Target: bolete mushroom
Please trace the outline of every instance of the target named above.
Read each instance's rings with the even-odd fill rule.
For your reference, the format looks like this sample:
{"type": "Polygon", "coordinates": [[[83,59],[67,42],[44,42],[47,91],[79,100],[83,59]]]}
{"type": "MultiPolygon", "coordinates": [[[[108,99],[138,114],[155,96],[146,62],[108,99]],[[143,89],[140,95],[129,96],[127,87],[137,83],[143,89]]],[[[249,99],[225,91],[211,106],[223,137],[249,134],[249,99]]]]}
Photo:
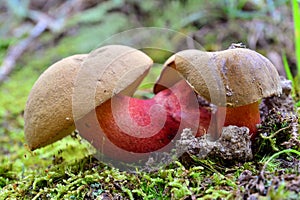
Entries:
{"type": "Polygon", "coordinates": [[[200,96],[204,97],[208,101],[218,106],[216,112],[212,117],[212,126],[215,130],[210,129],[210,131],[217,131],[212,135],[220,134],[222,127],[230,125],[243,126],[248,127],[253,139],[257,132],[257,126],[260,122],[259,102],[263,98],[275,95],[280,95],[282,90],[278,73],[272,63],[266,58],[257,52],[244,48],[234,48],[216,52],[205,52],[198,50],[186,50],[179,52],[172,56],[167,60],[163,71],[154,88],[154,92],[157,93],[166,87],[169,87],[180,80],[180,77],[175,75],[170,69],[175,69],[181,74],[200,96]],[[171,75],[172,79],[169,78],[171,75]]]}
{"type": "Polygon", "coordinates": [[[73,112],[75,112],[76,126],[80,133],[98,149],[99,149],[107,155],[118,157],[126,152],[137,153],[147,153],[159,150],[168,145],[179,131],[186,127],[190,127],[201,136],[206,132],[209,123],[210,115],[210,111],[199,106],[193,89],[183,80],[164,90],[157,94],[152,99],[139,99],[131,97],[136,89],[137,85],[141,82],[152,63],[151,59],[147,57],[148,61],[139,62],[139,65],[144,65],[148,67],[146,71],[137,70],[134,66],[138,66],[139,55],[132,56],[124,50],[118,54],[115,59],[110,59],[106,64],[105,58],[107,57],[102,50],[96,50],[90,54],[82,64],[82,69],[78,75],[77,80],[79,88],[75,87],[75,94],[73,104],[73,112]],[[94,98],[94,93],[96,93],[95,102],[90,100],[94,98]],[[127,66],[123,65],[127,62],[127,66]],[[94,110],[93,106],[96,105],[94,110]]]}
{"type": "MultiPolygon", "coordinates": [[[[92,109],[90,105],[83,102],[82,110],[76,109],[77,113],[73,114],[74,89],[79,71],[82,71],[82,64],[88,55],[74,55],[57,62],[51,66],[38,78],[31,91],[28,98],[24,113],[25,126],[24,128],[26,141],[30,149],[33,150],[50,144],[72,133],[75,129],[74,117],[76,118],[81,114],[87,114],[80,112],[92,109]]],[[[89,55],[90,57],[101,52],[103,61],[102,59],[100,66],[105,67],[111,62],[119,56],[123,54],[127,54],[127,60],[123,59],[121,64],[113,66],[106,71],[111,74],[103,83],[98,86],[98,91],[102,90],[104,93],[99,92],[95,94],[99,104],[110,98],[112,94],[105,91],[113,92],[112,89],[114,86],[111,80],[113,78],[114,70],[116,70],[120,73],[124,73],[124,69],[132,68],[136,71],[132,78],[125,85],[125,87],[131,85],[131,89],[135,86],[135,82],[140,81],[143,75],[150,67],[152,62],[150,58],[141,52],[132,48],[118,45],[111,45],[95,50],[94,53],[89,55]],[[128,59],[128,57],[133,59],[128,59]]],[[[84,82],[91,87],[100,81],[94,80],[95,76],[89,76],[84,82]]],[[[95,72],[94,66],[87,66],[94,69],[91,73],[95,72]]],[[[122,90],[121,86],[119,89],[122,90]]]]}
{"type": "Polygon", "coordinates": [[[144,100],[130,97],[134,92],[147,73],[152,64],[152,60],[142,52],[133,48],[119,45],[112,45],[99,48],[87,55],[79,55],[66,58],[49,67],[38,79],[30,93],[25,110],[25,135],[29,148],[33,150],[52,143],[71,133],[75,128],[75,124],[81,135],[85,138],[99,150],[113,157],[117,151],[119,157],[123,152],[146,153],[158,150],[164,147],[173,139],[177,132],[186,127],[191,127],[201,135],[206,132],[210,117],[210,110],[199,106],[192,88],[183,80],[156,94],[154,98],[144,100]]]}

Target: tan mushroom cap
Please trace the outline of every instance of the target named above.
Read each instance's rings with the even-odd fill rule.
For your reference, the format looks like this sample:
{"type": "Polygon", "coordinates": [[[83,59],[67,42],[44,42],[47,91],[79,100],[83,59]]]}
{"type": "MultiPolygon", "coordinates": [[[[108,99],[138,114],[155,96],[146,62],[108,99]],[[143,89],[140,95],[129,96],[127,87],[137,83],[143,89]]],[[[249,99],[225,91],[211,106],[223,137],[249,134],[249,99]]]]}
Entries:
{"type": "Polygon", "coordinates": [[[174,81],[170,81],[169,78],[168,71],[172,68],[177,70],[195,90],[200,95],[210,102],[219,106],[229,106],[234,107],[241,106],[256,102],[260,99],[274,95],[280,95],[282,91],[280,80],[277,70],[269,60],[257,52],[243,48],[237,48],[214,52],[205,52],[198,50],[186,50],[179,52],[168,59],[165,64],[165,67],[154,88],[155,94],[164,88],[159,85],[164,85],[165,87],[169,87],[179,80],[179,75],[176,76],[172,75],[174,81]]]}
{"type": "Polygon", "coordinates": [[[115,94],[121,92],[128,94],[133,93],[148,71],[152,64],[152,60],[142,52],[127,46],[115,45],[110,45],[99,48],[87,55],[74,55],[57,62],[48,68],[39,78],[34,85],[29,95],[24,115],[25,121],[25,135],[28,146],[32,150],[48,145],[72,133],[75,129],[75,120],[83,116],[100,104],[109,99],[115,94]],[[93,103],[91,107],[87,94],[92,94],[93,103]],[[124,77],[124,73],[128,79],[120,81],[120,77],[124,77]],[[74,107],[77,109],[74,116],[74,107]],[[135,69],[135,74],[131,71],[135,69]],[[78,105],[82,108],[78,110],[78,105]]]}
{"type": "Polygon", "coordinates": [[[25,137],[28,145],[31,150],[50,144],[70,134],[75,129],[72,112],[72,92],[74,85],[74,78],[79,70],[82,62],[87,56],[85,53],[81,55],[76,55],[68,57],[57,62],[48,68],[39,78],[34,85],[29,95],[25,109],[24,115],[25,125],[24,129],[25,133],[25,137]]]}

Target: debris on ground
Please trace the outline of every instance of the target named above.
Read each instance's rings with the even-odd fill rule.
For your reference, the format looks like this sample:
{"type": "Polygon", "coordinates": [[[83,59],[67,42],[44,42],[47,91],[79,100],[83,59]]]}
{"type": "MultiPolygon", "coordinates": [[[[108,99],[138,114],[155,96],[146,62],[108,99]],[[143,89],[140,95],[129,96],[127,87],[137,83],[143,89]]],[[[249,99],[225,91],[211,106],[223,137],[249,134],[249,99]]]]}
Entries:
{"type": "Polygon", "coordinates": [[[245,162],[251,160],[253,156],[251,148],[251,142],[249,133],[249,129],[245,127],[229,126],[223,128],[221,137],[215,141],[211,141],[205,136],[197,138],[194,137],[192,131],[189,129],[184,129],[182,134],[180,140],[177,141],[176,146],[177,153],[180,154],[187,153],[191,155],[195,155],[201,159],[206,159],[208,158],[212,160],[222,164],[227,165],[235,164],[239,162],[245,162]]]}

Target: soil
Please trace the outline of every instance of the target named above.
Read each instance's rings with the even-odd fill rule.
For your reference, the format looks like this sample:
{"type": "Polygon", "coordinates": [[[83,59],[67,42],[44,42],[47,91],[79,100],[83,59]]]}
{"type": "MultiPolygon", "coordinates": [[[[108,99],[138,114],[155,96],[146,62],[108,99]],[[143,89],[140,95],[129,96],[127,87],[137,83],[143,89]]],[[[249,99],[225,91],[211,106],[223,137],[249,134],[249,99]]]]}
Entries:
{"type": "MultiPolygon", "coordinates": [[[[294,174],[285,174],[284,170],[279,171],[274,175],[275,174],[265,173],[263,177],[261,174],[259,176],[255,175],[253,175],[251,171],[247,170],[246,170],[239,176],[238,180],[240,186],[244,186],[246,191],[243,195],[244,200],[245,199],[251,199],[255,200],[256,198],[257,200],[260,195],[267,195],[267,194],[269,187],[265,187],[268,183],[267,182],[271,183],[273,189],[278,188],[280,188],[281,182],[285,182],[285,186],[287,190],[292,191],[296,193],[299,193],[300,189],[300,176],[298,176],[294,174]]],[[[297,195],[293,195],[295,196],[289,196],[289,199],[298,199],[297,195]]]]}

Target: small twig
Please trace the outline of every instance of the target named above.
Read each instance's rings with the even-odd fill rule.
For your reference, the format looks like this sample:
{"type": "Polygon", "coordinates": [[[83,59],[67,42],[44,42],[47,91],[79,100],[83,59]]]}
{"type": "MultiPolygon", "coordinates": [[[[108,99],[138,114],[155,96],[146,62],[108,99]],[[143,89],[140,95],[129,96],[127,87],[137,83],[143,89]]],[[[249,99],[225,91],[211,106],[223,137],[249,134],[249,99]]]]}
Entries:
{"type": "Polygon", "coordinates": [[[36,21],[36,25],[34,27],[30,32],[28,37],[22,40],[15,46],[10,47],[6,56],[3,61],[2,65],[0,67],[0,84],[7,79],[8,75],[11,73],[14,68],[16,64],[16,62],[22,55],[33,41],[43,33],[47,28],[53,31],[60,29],[63,25],[63,23],[61,23],[61,19],[62,19],[61,15],[65,16],[66,12],[70,12],[71,8],[75,6],[76,1],[72,0],[74,1],[68,1],[60,6],[57,10],[56,14],[60,16],[61,17],[57,19],[53,19],[49,17],[45,14],[37,11],[30,10],[29,13],[28,17],[32,19],[34,21],[36,21]]]}
{"type": "Polygon", "coordinates": [[[2,83],[7,77],[11,72],[15,66],[16,62],[17,59],[22,55],[29,45],[29,44],[33,42],[33,40],[39,36],[42,32],[44,32],[47,27],[47,23],[46,25],[45,21],[39,21],[35,26],[30,33],[29,37],[23,40],[18,44],[17,45],[10,48],[9,49],[7,55],[4,59],[2,66],[0,68],[0,83],[2,83]]]}

